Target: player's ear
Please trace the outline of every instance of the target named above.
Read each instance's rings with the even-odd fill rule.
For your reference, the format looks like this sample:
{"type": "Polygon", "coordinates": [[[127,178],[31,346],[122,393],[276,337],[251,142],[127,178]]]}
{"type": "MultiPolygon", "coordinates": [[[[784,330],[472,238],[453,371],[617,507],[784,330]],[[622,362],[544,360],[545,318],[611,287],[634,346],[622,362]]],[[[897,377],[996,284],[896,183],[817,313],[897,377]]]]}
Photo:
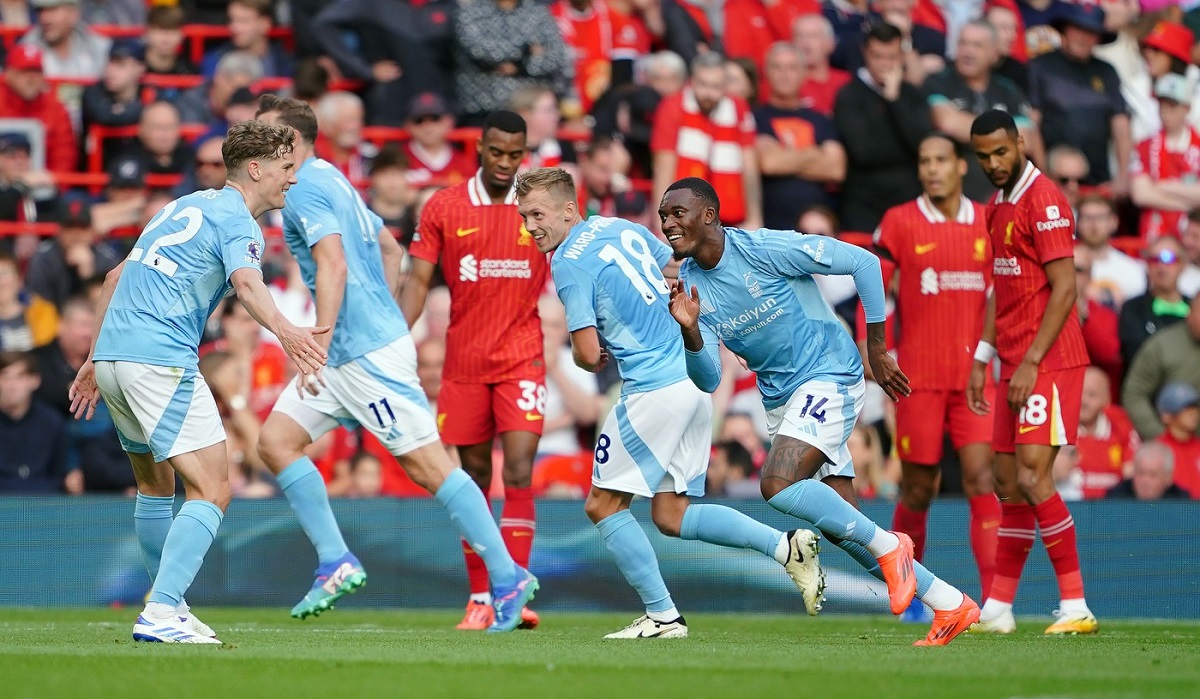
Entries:
{"type": "Polygon", "coordinates": [[[252,160],[247,163],[247,170],[250,176],[253,181],[259,181],[262,176],[262,171],[260,162],[256,160],[252,160]]]}
{"type": "Polygon", "coordinates": [[[957,170],[960,177],[966,177],[968,170],[968,163],[966,158],[957,158],[957,170]]]}

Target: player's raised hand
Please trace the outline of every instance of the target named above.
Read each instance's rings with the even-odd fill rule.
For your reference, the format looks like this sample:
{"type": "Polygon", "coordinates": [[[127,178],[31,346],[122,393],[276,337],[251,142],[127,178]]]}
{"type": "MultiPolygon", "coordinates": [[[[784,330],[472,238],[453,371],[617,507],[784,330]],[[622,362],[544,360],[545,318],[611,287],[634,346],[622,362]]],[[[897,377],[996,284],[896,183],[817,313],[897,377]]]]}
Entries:
{"type": "Polygon", "coordinates": [[[95,373],[93,361],[88,359],[79,370],[75,379],[70,387],[68,396],[71,401],[70,412],[76,419],[91,419],[100,400],[99,389],[95,379],[95,373]]]}
{"type": "Polygon", "coordinates": [[[967,401],[969,409],[977,415],[989,415],[992,405],[987,399],[985,394],[986,374],[990,365],[977,361],[973,363],[970,374],[967,389],[967,401]]]}
{"type": "Polygon", "coordinates": [[[1006,398],[1010,408],[1014,414],[1019,414],[1024,407],[1037,381],[1038,365],[1026,360],[1025,359],[1018,367],[1010,379],[1008,391],[1006,398]]]}
{"type": "Polygon", "coordinates": [[[317,372],[325,365],[327,358],[327,352],[313,337],[329,332],[331,327],[327,326],[300,328],[286,322],[277,334],[282,347],[291,360],[295,363],[301,374],[306,376],[317,372]]]}
{"type": "Polygon", "coordinates": [[[697,288],[693,285],[689,295],[685,282],[677,279],[671,286],[669,299],[670,311],[672,315],[683,328],[695,328],[698,324],[700,313],[700,301],[697,288]]]}
{"type": "Polygon", "coordinates": [[[898,401],[900,397],[910,396],[911,390],[908,377],[901,371],[896,361],[891,355],[884,351],[871,353],[869,361],[876,382],[893,401],[898,401]]]}

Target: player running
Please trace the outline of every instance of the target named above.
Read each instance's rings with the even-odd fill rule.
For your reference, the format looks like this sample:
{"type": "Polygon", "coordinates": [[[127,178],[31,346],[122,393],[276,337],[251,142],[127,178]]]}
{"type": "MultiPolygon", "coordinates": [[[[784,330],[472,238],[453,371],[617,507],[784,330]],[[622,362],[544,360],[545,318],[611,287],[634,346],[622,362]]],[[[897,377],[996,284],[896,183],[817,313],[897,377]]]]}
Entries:
{"type": "Polygon", "coordinates": [[[577,209],[575,184],[570,174],[560,168],[541,168],[520,176],[517,186],[519,211],[540,252],[552,252],[551,269],[557,292],[564,305],[576,364],[589,371],[599,371],[609,357],[599,346],[603,336],[623,378],[621,398],[606,418],[595,448],[593,483],[584,511],[596,525],[623,575],[643,600],[647,612],[624,629],[605,636],[610,639],[687,637],[687,626],[665,586],[652,545],[628,508],[634,495],[650,498],[653,521],[664,535],[736,548],[752,548],[782,564],[801,590],[809,613],[816,614],[824,587],[816,534],[805,528],[782,533],[726,506],[691,504],[689,498],[703,495],[712,431],[712,400],[688,379],[681,339],[668,310],[668,287],[660,269],[671,259],[671,249],[643,227],[618,218],[594,217],[584,220],[577,209]]]}
{"type": "MultiPolygon", "coordinates": [[[[892,526],[913,538],[915,559],[923,560],[927,513],[939,484],[944,432],[948,430],[962,467],[962,485],[970,507],[970,539],[979,572],[983,598],[987,597],[994,566],[1000,506],[992,488],[992,419],[976,415],[967,405],[966,388],[972,362],[972,349],[982,331],[987,295],[991,282],[991,260],[984,207],[967,199],[961,190],[967,168],[966,151],[947,135],[934,133],[921,141],[918,152],[918,173],[925,193],[915,200],[892,208],[886,213],[875,235],[876,252],[900,275],[897,316],[900,324],[898,355],[910,379],[911,395],[896,405],[896,432],[902,472],[892,526]]],[[[904,619],[919,622],[926,614],[919,601],[906,610],[904,619]]]]}
{"type": "Polygon", "coordinates": [[[985,374],[997,352],[1002,366],[994,419],[995,483],[1002,505],[994,581],[975,630],[1005,634],[1016,630],[1012,610],[1020,576],[1038,528],[1055,572],[1061,597],[1058,620],[1044,631],[1050,635],[1097,633],[1099,624],[1085,602],[1073,518],[1053,485],[1052,467],[1059,448],[1075,442],[1080,414],[1083,377],[1089,361],[1077,315],[1073,247],[1074,220],[1071,206],[1059,188],[1026,158],[1024,141],[1009,113],[993,109],[976,118],[971,129],[972,148],[991,183],[999,188],[989,212],[988,224],[993,254],[994,292],[975,357],[968,389],[969,407],[984,416],[993,405],[984,392],[985,374]]]}
{"type": "Polygon", "coordinates": [[[970,598],[913,561],[913,542],[906,534],[884,531],[857,510],[853,489],[853,466],[846,444],[861,411],[865,392],[862,363],[856,346],[821,295],[812,274],[853,274],[864,307],[868,330],[868,355],[876,381],[893,400],[909,394],[908,380],[887,352],[884,337],[884,294],[878,258],[868,252],[830,238],[764,229],[754,232],[720,226],[718,197],[709,183],[697,178],[685,178],[669,186],[658,209],[662,227],[676,258],[683,260],[679,279],[671,289],[670,311],[682,329],[688,374],[702,391],[714,392],[721,379],[718,338],[754,371],[767,413],[772,443],[761,477],[762,495],[774,509],[813,522],[819,530],[887,585],[893,614],[902,614],[916,594],[935,611],[931,630],[918,646],[945,645],[979,618],[979,608],[970,598]]]}
{"type": "MultiPolygon", "coordinates": [[[[401,307],[410,326],[420,317],[435,269],[440,265],[451,296],[451,311],[437,420],[443,442],[456,446],[463,466],[486,495],[492,486],[492,442],[498,433],[503,451],[504,504],[499,526],[508,550],[520,566],[528,567],[535,529],[535,510],[532,489],[532,464],[543,428],[546,395],[542,332],[536,304],[547,283],[548,264],[523,226],[515,204],[514,179],[526,152],[526,123],[517,113],[499,110],[487,116],[477,148],[482,166],[471,180],[437,192],[426,205],[410,250],[412,269],[402,294],[401,307]]],[[[471,594],[459,629],[482,629],[492,622],[487,572],[477,552],[464,545],[471,594]]],[[[522,628],[535,627],[539,620],[533,610],[524,610],[522,628]]]]}
{"type": "Polygon", "coordinates": [[[183,599],[213,541],[231,497],[225,435],[212,393],[198,370],[198,349],[205,322],[232,288],[255,320],[275,334],[303,377],[312,376],[326,363],[326,348],[314,338],[328,333],[329,327],[296,328],[277,309],[261,275],[262,232],[255,218],[284,205],[284,194],[295,182],[294,132],[288,127],[251,122],[231,127],[221,150],[229,178],[223,190],[203,190],[170,202],[147,224],[127,259],[107,275],[98,304],[99,324],[90,359],[81,367],[70,391],[73,414],[90,418],[101,396],[110,410],[123,449],[128,453],[139,489],[134,512],[136,535],[153,584],[147,603],[133,627],[133,640],[172,643],[220,643],[211,630],[191,615],[183,599]],[[185,483],[187,500],[172,521],[176,473],[185,483]]]}
{"type": "Polygon", "coordinates": [[[258,451],[273,472],[318,553],[319,565],[312,588],[291,613],[296,618],[319,614],[367,579],[362,567],[345,544],[332,513],[321,475],[302,450],[339,424],[355,423],[364,426],[388,448],[415,483],[427,489],[448,513],[461,534],[487,565],[494,588],[494,617],[488,631],[511,631],[519,624],[521,611],[539,586],[536,579],[509,556],[483,496],[463,470],[453,467],[438,438],[436,425],[417,378],[415,346],[394,297],[402,252],[394,238],[335,166],[312,155],[318,124],[310,106],[297,100],[266,96],[261,101],[258,118],[297,130],[296,158],[300,160],[299,183],[290,190],[283,213],[285,239],[314,298],[318,320],[335,330],[322,339],[330,358],[326,370],[297,382],[296,391],[284,391],[262,429],[258,451]]]}

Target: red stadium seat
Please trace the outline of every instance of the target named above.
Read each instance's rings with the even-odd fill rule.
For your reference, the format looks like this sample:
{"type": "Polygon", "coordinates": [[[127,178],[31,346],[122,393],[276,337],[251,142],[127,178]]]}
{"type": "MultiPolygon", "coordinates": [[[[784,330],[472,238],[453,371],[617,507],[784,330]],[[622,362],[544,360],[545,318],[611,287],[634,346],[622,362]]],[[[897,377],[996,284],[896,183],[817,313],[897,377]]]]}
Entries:
{"type": "MultiPolygon", "coordinates": [[[[230,33],[227,27],[222,25],[213,25],[193,24],[183,26],[184,41],[188,44],[189,57],[195,65],[200,65],[203,60],[207,42],[223,41],[230,38],[230,33]]],[[[294,37],[290,27],[275,27],[270,30],[269,38],[281,41],[289,51],[294,51],[294,37]]]]}
{"type": "MultiPolygon", "coordinates": [[[[98,125],[92,125],[87,132],[88,173],[102,173],[104,169],[103,160],[103,144],[106,139],[136,137],[138,130],[138,126],[114,127],[109,127],[98,125]]],[[[180,128],[180,132],[183,139],[190,142],[195,140],[208,131],[209,127],[204,124],[183,124],[180,128]]]]}

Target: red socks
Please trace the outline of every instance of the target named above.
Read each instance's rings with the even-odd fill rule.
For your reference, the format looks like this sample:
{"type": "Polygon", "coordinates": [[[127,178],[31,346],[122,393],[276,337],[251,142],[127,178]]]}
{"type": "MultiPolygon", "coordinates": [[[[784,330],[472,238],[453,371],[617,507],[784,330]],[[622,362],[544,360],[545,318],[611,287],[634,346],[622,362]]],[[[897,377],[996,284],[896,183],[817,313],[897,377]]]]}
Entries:
{"type": "Polygon", "coordinates": [[[927,528],[927,511],[918,511],[910,509],[898,500],[895,506],[893,518],[893,530],[907,534],[912,539],[914,546],[914,558],[918,561],[923,560],[923,550],[926,542],[927,528]]]}
{"type": "Polygon", "coordinates": [[[1017,504],[1001,503],[1002,514],[998,531],[995,561],[995,571],[990,588],[988,598],[1011,605],[1015,598],[1020,576],[1036,536],[1036,528],[1037,522],[1033,507],[1023,503],[1017,504]]]}
{"type": "MultiPolygon", "coordinates": [[[[490,593],[489,577],[487,569],[483,560],[468,544],[464,538],[461,543],[466,564],[471,595],[484,595],[490,593]]],[[[485,495],[485,501],[491,511],[491,501],[485,495]]]]}
{"type": "Polygon", "coordinates": [[[531,488],[521,488],[505,487],[505,499],[500,522],[500,531],[508,551],[517,564],[528,570],[535,528],[535,505],[531,488]]]}
{"type": "Polygon", "coordinates": [[[1000,502],[994,494],[990,494],[976,496],[969,499],[970,517],[969,523],[970,541],[979,572],[982,594],[980,599],[985,600],[989,597],[992,580],[996,570],[997,540],[1002,514],[1000,502]]]}
{"type": "Polygon", "coordinates": [[[1066,600],[1084,599],[1084,592],[1077,547],[1076,529],[1069,511],[1058,493],[1034,508],[1042,540],[1055,572],[1060,590],[1061,599],[1066,600]]]}

